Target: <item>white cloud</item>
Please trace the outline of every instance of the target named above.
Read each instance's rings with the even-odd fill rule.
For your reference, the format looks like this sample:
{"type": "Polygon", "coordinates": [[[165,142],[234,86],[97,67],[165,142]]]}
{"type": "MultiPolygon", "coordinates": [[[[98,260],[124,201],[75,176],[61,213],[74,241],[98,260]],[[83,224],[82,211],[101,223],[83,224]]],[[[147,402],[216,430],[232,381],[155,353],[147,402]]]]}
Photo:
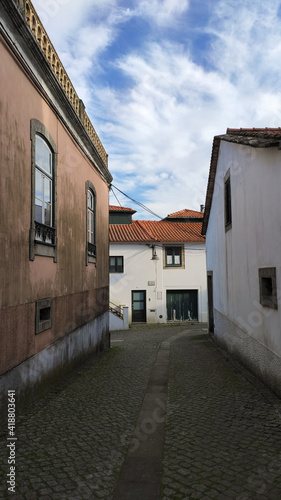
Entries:
{"type": "Polygon", "coordinates": [[[149,19],[158,25],[169,25],[188,9],[189,5],[189,0],[140,0],[137,7],[136,11],[140,16],[145,17],[149,19]]]}
{"type": "MultiPolygon", "coordinates": [[[[173,26],[184,14],[189,15],[189,2],[182,0],[140,0],[134,10],[121,7],[118,0],[84,0],[80,4],[71,0],[53,0],[61,3],[59,12],[52,19],[50,27],[57,41],[55,45],[63,56],[63,61],[80,97],[86,102],[87,110],[109,154],[109,167],[114,176],[114,182],[125,192],[142,201],[162,216],[184,208],[199,209],[200,204],[204,203],[213,136],[225,132],[227,127],[250,127],[281,126],[281,94],[280,90],[281,68],[279,63],[281,46],[280,19],[276,16],[281,2],[255,0],[217,0],[212,6],[210,18],[202,33],[211,37],[203,55],[213,70],[208,70],[198,61],[196,49],[184,45],[186,33],[177,41],[168,39],[168,31],[163,30],[165,26],[173,26]],[[131,48],[129,41],[122,55],[111,61],[112,66],[126,82],[126,86],[115,87],[115,80],[104,81],[100,87],[95,80],[95,73],[106,74],[103,59],[104,50],[110,48],[118,35],[121,22],[126,30],[126,23],[135,17],[148,21],[151,26],[151,35],[161,26],[162,37],[152,44],[150,35],[139,47],[131,48]],[[92,79],[87,78],[92,71],[92,79]]],[[[34,0],[35,6],[42,1],[34,0]]],[[[130,206],[130,202],[122,203],[130,206]]]]}
{"type": "Polygon", "coordinates": [[[67,36],[72,32],[81,28],[85,22],[89,22],[89,18],[98,19],[115,6],[117,0],[83,0],[79,2],[76,0],[33,0],[34,6],[41,20],[51,37],[53,42],[60,45],[67,36]]]}
{"type": "MultiPolygon", "coordinates": [[[[281,98],[278,81],[271,81],[271,89],[267,82],[264,89],[261,83],[263,76],[263,68],[252,66],[251,57],[257,57],[260,51],[264,57],[263,40],[256,37],[254,46],[248,46],[249,40],[246,35],[250,27],[243,26],[247,42],[241,41],[237,44],[237,28],[231,33],[226,21],[220,32],[220,40],[226,40],[226,44],[216,48],[216,54],[220,56],[216,62],[216,70],[209,72],[191,60],[189,54],[184,52],[180,46],[174,44],[150,45],[145,54],[139,55],[131,54],[119,61],[119,68],[135,82],[131,89],[125,96],[114,92],[113,108],[107,100],[112,117],[111,132],[116,141],[114,151],[118,148],[118,138],[126,139],[130,163],[130,176],[134,165],[134,189],[150,188],[144,201],[156,212],[162,215],[186,207],[197,209],[204,201],[213,135],[224,133],[227,127],[281,126],[281,98]],[[169,174],[166,179],[160,175],[164,168],[169,174]],[[229,58],[229,67],[224,66],[229,58]]],[[[119,176],[120,160],[115,166],[115,154],[109,156],[113,175],[119,176]]],[[[126,158],[124,158],[122,173],[126,170],[126,158]]],[[[269,20],[263,20],[263,24],[268,24],[269,20]]],[[[109,139],[108,145],[109,153],[111,145],[109,139]]],[[[275,31],[277,21],[272,26],[275,31]]]]}

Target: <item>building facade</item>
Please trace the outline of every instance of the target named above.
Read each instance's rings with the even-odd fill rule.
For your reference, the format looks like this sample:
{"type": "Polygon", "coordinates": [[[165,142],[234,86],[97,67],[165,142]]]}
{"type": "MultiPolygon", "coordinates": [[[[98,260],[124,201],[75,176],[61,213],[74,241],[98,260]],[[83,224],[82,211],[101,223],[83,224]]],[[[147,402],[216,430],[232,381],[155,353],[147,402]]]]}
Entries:
{"type": "Polygon", "coordinates": [[[25,2],[9,0],[1,3],[0,46],[1,56],[0,89],[1,128],[0,133],[1,159],[1,278],[0,309],[1,345],[0,362],[0,382],[1,398],[5,397],[8,389],[16,389],[18,406],[25,404],[44,391],[54,378],[58,377],[72,365],[97,350],[109,347],[108,308],[109,285],[108,272],[108,192],[112,178],[108,170],[106,153],[62,64],[30,1],[25,2]]]}
{"type": "Polygon", "coordinates": [[[129,323],[165,323],[169,321],[196,321],[203,322],[207,321],[206,263],[205,248],[205,240],[201,234],[203,213],[187,210],[172,214],[162,221],[149,221],[133,220],[132,216],[135,212],[129,208],[110,206],[110,300],[114,305],[128,307],[129,323]],[[190,218],[195,220],[188,223],[190,218]],[[178,222],[179,218],[185,222],[178,222]]]}
{"type": "Polygon", "coordinates": [[[281,129],[228,129],[226,134],[214,138],[203,226],[203,233],[206,237],[209,315],[209,328],[217,340],[221,343],[241,362],[271,387],[276,393],[281,394],[281,338],[280,334],[281,314],[280,302],[281,270],[279,251],[281,244],[281,233],[280,228],[281,156],[280,147],[281,129]]]}

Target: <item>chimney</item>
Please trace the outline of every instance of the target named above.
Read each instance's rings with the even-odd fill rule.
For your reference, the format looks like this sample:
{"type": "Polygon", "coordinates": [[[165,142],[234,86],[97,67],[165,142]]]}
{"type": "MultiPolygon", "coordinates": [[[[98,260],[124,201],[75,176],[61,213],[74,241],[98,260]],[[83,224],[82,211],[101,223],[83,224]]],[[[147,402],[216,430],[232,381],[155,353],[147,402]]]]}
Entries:
{"type": "Polygon", "coordinates": [[[205,207],[202,203],[200,206],[200,212],[204,212],[205,208],[205,207]]]}

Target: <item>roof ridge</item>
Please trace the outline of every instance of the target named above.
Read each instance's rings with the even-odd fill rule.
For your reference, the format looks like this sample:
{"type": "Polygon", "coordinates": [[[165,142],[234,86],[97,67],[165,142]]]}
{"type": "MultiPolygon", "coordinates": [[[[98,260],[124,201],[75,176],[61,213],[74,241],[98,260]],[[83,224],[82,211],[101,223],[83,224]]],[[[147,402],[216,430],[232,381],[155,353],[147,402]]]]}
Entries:
{"type": "Polygon", "coordinates": [[[281,127],[259,127],[245,128],[247,127],[241,128],[243,127],[237,128],[232,128],[228,127],[226,133],[239,132],[248,131],[246,132],[257,131],[281,131],[281,127]]]}
{"type": "Polygon", "coordinates": [[[138,224],[141,228],[148,236],[152,241],[159,241],[157,240],[156,240],[154,236],[140,223],[143,222],[159,222],[157,221],[146,221],[138,220],[134,220],[134,222],[138,224]]]}

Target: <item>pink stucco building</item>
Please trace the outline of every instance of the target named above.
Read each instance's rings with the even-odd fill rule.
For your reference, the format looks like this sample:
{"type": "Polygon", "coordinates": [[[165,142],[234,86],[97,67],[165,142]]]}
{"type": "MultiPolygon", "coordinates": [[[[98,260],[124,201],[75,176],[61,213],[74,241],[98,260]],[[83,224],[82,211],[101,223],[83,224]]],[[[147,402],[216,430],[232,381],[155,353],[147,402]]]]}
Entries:
{"type": "Polygon", "coordinates": [[[43,392],[52,380],[91,352],[107,348],[109,344],[108,327],[108,191],[112,179],[107,167],[107,155],[61,62],[30,1],[7,0],[0,5],[1,22],[0,27],[0,107],[1,117],[0,140],[1,176],[0,253],[1,267],[0,312],[1,348],[0,355],[0,396],[5,399],[8,388],[16,390],[19,405],[24,404],[43,392]]]}

